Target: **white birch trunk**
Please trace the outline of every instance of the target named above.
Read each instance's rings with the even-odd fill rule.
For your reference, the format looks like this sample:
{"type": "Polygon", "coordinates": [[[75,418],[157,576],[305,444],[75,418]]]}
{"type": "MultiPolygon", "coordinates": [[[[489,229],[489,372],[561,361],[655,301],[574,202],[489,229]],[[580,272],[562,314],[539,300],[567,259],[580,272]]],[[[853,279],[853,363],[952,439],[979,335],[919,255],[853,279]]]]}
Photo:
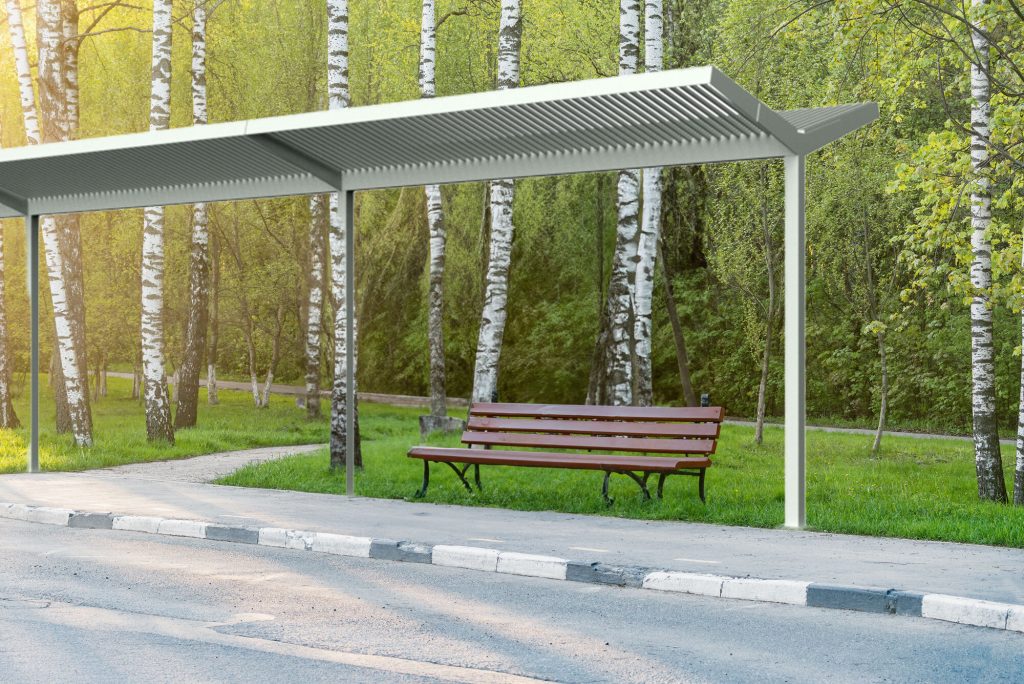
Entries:
{"type": "MultiPolygon", "coordinates": [[[[73,312],[71,308],[60,226],[54,217],[42,217],[41,226],[47,271],[54,313],[57,354],[64,381],[63,396],[66,400],[71,432],[77,446],[92,446],[92,437],[88,401],[87,379],[82,376],[82,367],[76,347],[73,312]]],[[[26,129],[29,140],[56,142],[66,139],[68,130],[66,110],[60,94],[65,90],[64,59],[61,46],[64,38],[61,3],[56,0],[40,0],[37,5],[37,30],[38,34],[40,99],[43,115],[43,130],[38,129],[39,119],[34,116],[26,116],[26,129]]],[[[30,79],[26,80],[19,75],[23,102],[34,98],[30,79]]],[[[22,28],[19,43],[24,46],[24,34],[22,28]]]]}
{"type": "Polygon", "coordinates": [[[19,88],[19,95],[22,108],[27,144],[32,145],[41,143],[40,126],[35,99],[35,90],[32,79],[24,30],[20,0],[7,0],[6,5],[8,16],[8,27],[14,55],[14,61],[19,88]]]}
{"type": "Polygon", "coordinates": [[[320,360],[324,290],[325,251],[326,247],[325,235],[328,218],[328,198],[323,195],[313,195],[310,200],[309,260],[307,313],[305,345],[306,363],[305,390],[305,402],[308,419],[317,419],[321,418],[320,385],[321,367],[320,360]]]}
{"type": "MultiPolygon", "coordinates": [[[[1024,506],[1024,309],[1021,311],[1021,337],[1022,349],[1020,379],[1021,383],[1019,396],[1018,423],[1016,443],[1016,454],[1014,475],[1013,502],[1015,506],[1024,506]]],[[[1024,268],[1024,251],[1022,251],[1022,268],[1024,268]]]]}
{"type": "MultiPolygon", "coordinates": [[[[993,316],[989,293],[992,285],[991,242],[988,233],[991,220],[991,201],[988,142],[990,109],[988,42],[982,34],[975,31],[972,35],[976,61],[971,63],[972,123],[971,156],[975,182],[971,197],[972,246],[973,256],[970,272],[971,281],[975,292],[971,306],[972,342],[972,400],[973,428],[979,497],[984,500],[1006,501],[1005,481],[1003,476],[995,410],[995,380],[993,334],[993,316]]],[[[975,9],[987,4],[987,0],[972,0],[975,9]]]]}
{"type": "MultiPolygon", "coordinates": [[[[206,349],[208,319],[209,283],[209,233],[207,209],[205,203],[193,204],[189,276],[189,303],[182,364],[178,374],[179,381],[175,386],[177,409],[175,413],[175,429],[192,428],[197,424],[199,380],[206,349]]],[[[196,2],[193,13],[191,78],[194,125],[206,125],[208,121],[206,65],[206,3],[196,2]]]]}
{"type": "MultiPolygon", "coordinates": [[[[147,207],[144,212],[144,226],[142,260],[142,308],[141,337],[147,434],[150,440],[163,440],[173,443],[174,437],[164,366],[163,289],[165,252],[164,247],[164,211],[162,207],[147,207]]],[[[171,0],[154,0],[153,16],[152,85],[150,104],[150,131],[163,130],[169,128],[170,114],[171,55],[171,0]]]]}
{"type": "MultiPolygon", "coordinates": [[[[355,467],[362,467],[358,422],[356,421],[355,454],[347,454],[346,415],[348,410],[354,411],[358,421],[358,406],[348,406],[347,395],[348,382],[356,383],[356,377],[348,378],[346,361],[348,352],[346,310],[347,303],[346,282],[346,229],[339,215],[339,197],[337,193],[330,195],[329,242],[331,265],[331,284],[334,309],[334,380],[332,389],[331,436],[330,445],[332,469],[345,468],[348,458],[352,456],[355,467]]],[[[348,0],[328,0],[328,96],[330,109],[340,109],[349,106],[348,41],[348,0]]],[[[358,344],[352,354],[357,357],[358,344]]]]}
{"type": "MultiPolygon", "coordinates": [[[[492,181],[490,189],[491,223],[490,247],[483,308],[476,355],[472,398],[474,402],[494,401],[497,397],[499,364],[507,313],[508,280],[514,231],[513,216],[514,184],[512,179],[492,181]]],[[[497,86],[499,90],[514,88],[519,85],[522,29],[520,0],[502,0],[498,52],[498,77],[497,86]]]]}
{"type": "MultiPolygon", "coordinates": [[[[446,365],[443,328],[443,291],[446,245],[446,234],[440,185],[427,185],[425,189],[429,244],[428,329],[431,416],[442,418],[447,417],[446,394],[446,365]]],[[[433,98],[436,93],[436,20],[434,0],[423,0],[422,7],[419,77],[422,98],[433,98]]]]}
{"type": "Polygon", "coordinates": [[[207,377],[208,404],[214,406],[219,404],[219,399],[217,379],[217,367],[219,348],[219,322],[220,276],[220,247],[215,235],[211,235],[210,272],[210,282],[211,296],[209,314],[209,343],[207,377]]]}
{"type": "MultiPolygon", "coordinates": [[[[652,307],[655,271],[660,233],[662,185],[661,167],[654,167],[643,170],[643,209],[637,249],[634,302],[634,328],[636,405],[649,406],[653,403],[652,352],[652,307]]],[[[662,0],[646,0],[644,29],[645,43],[645,68],[647,72],[657,72],[663,69],[663,31],[662,0]]]]}
{"type": "MultiPolygon", "coordinates": [[[[640,235],[639,214],[640,170],[622,170],[619,175],[617,188],[618,200],[618,216],[615,251],[613,259],[607,302],[609,337],[606,361],[607,401],[614,405],[633,405],[633,368],[634,350],[633,339],[635,322],[634,309],[635,278],[640,235]]],[[[620,0],[619,74],[632,74],[637,71],[639,50],[639,0],[620,0]]]]}

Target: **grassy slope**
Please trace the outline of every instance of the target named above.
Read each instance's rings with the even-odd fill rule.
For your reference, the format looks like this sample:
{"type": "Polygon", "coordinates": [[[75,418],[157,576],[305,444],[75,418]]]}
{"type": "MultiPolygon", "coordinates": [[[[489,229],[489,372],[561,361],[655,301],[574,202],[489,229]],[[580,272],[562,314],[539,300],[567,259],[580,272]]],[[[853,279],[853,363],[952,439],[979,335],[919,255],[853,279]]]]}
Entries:
{"type": "MultiPolygon", "coordinates": [[[[871,459],[869,436],[808,432],[808,515],[811,528],[836,532],[958,541],[1024,547],[1024,509],[977,502],[972,445],[968,441],[886,438],[880,458],[871,459]]],[[[754,446],[752,428],[725,426],[708,480],[708,505],[702,505],[697,497],[695,478],[671,477],[666,484],[665,501],[642,502],[636,485],[622,476],[613,477],[612,495],[617,500],[611,508],[605,507],[600,496],[601,473],[492,467],[483,469],[484,493],[468,494],[446,466],[434,466],[427,501],[531,510],[549,510],[651,519],[685,520],[766,527],[780,526],[783,520],[783,485],[782,430],[768,429],[764,446],[754,446]]],[[[418,441],[415,418],[419,410],[366,405],[361,415],[366,469],[357,479],[357,491],[364,496],[409,499],[420,485],[421,463],[405,457],[408,447],[418,441]]],[[[294,457],[247,468],[221,481],[231,485],[336,493],[344,491],[344,476],[328,472],[326,453],[294,457]]],[[[1004,449],[1007,476],[1011,478],[1012,448],[1004,449]]],[[[433,440],[439,444],[457,445],[457,437],[433,440]]]]}
{"type": "MultiPolygon", "coordinates": [[[[308,422],[291,397],[273,397],[269,408],[256,411],[248,394],[239,392],[220,392],[220,406],[207,406],[205,390],[200,392],[199,427],[178,432],[174,446],[147,443],[141,403],[130,398],[131,381],[109,378],[109,395],[93,405],[95,446],[89,450],[76,448],[69,436],[55,434],[52,395],[45,388],[41,408],[41,467],[45,470],[81,470],[137,462],[170,459],[217,452],[267,446],[316,443],[326,443],[328,435],[328,422],[308,422]]],[[[17,431],[0,431],[0,472],[22,472],[25,468],[25,446],[28,431],[24,428],[17,431]]],[[[16,411],[24,423],[28,417],[27,401],[23,398],[15,403],[16,411]]]]}

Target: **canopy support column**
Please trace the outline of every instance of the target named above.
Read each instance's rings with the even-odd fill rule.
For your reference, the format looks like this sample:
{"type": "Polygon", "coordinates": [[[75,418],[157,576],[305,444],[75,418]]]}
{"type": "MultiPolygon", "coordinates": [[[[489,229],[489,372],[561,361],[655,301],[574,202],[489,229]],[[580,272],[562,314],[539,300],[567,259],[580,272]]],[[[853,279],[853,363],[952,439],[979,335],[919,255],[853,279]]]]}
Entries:
{"type": "Polygon", "coordinates": [[[784,444],[785,460],[785,527],[800,529],[806,526],[805,499],[806,495],[805,432],[806,409],[805,398],[805,314],[806,310],[805,179],[805,155],[789,155],[784,158],[785,172],[785,272],[784,276],[785,290],[785,388],[784,444]]]}
{"type": "Polygon", "coordinates": [[[355,252],[353,208],[354,204],[354,192],[343,188],[339,195],[339,211],[345,238],[345,264],[346,268],[345,289],[346,353],[346,412],[345,416],[346,434],[346,495],[352,498],[355,494],[354,482],[355,478],[356,407],[355,356],[356,351],[355,310],[355,252]]]}
{"type": "Polygon", "coordinates": [[[40,471],[39,458],[40,454],[39,435],[39,344],[40,331],[39,295],[40,219],[38,214],[30,213],[25,216],[26,230],[28,291],[30,303],[30,424],[27,456],[27,471],[35,474],[40,471]]]}

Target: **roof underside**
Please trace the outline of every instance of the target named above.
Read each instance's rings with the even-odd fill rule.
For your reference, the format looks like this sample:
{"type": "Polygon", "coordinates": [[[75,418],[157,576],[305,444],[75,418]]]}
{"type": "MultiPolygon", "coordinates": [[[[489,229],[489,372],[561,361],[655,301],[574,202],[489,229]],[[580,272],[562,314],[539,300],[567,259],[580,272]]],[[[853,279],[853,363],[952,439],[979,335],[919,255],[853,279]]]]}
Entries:
{"type": "Polygon", "coordinates": [[[600,171],[621,168],[679,165],[769,158],[809,153],[876,119],[878,111],[874,103],[774,112],[712,66],[687,69],[381,105],[37,146],[0,151],[0,218],[32,213],[47,214],[329,192],[342,187],[352,190],[600,171]]]}

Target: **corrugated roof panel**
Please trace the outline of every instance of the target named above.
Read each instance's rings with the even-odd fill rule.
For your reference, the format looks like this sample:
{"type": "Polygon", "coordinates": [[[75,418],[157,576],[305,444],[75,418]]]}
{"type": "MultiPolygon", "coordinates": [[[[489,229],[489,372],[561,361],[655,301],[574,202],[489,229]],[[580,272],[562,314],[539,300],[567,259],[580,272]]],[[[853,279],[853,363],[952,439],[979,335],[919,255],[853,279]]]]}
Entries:
{"type": "Polygon", "coordinates": [[[874,119],[878,108],[869,104],[775,113],[711,66],[348,109],[0,151],[0,216],[17,215],[26,200],[39,213],[180,203],[326,191],[343,176],[347,187],[358,189],[416,184],[583,172],[627,167],[701,163],[804,154],[874,119]]]}

